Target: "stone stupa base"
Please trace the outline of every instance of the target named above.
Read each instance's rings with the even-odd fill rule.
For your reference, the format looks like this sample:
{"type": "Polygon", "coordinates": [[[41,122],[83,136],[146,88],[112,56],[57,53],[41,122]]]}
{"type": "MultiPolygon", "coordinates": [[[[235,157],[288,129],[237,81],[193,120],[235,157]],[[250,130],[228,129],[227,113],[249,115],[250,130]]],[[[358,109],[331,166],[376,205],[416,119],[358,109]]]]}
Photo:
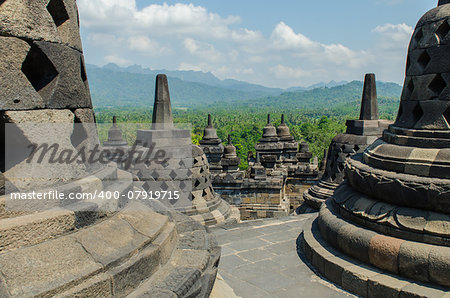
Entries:
{"type": "Polygon", "coordinates": [[[321,206],[327,199],[333,195],[335,189],[337,188],[338,184],[321,180],[319,183],[313,186],[303,193],[303,198],[305,203],[311,207],[318,210],[321,206]]]}
{"type": "Polygon", "coordinates": [[[310,220],[302,234],[302,242],[301,246],[307,259],[317,271],[327,279],[346,290],[363,297],[447,297],[450,289],[435,284],[436,280],[443,280],[448,274],[447,268],[441,266],[443,254],[447,253],[447,247],[441,247],[390,237],[353,224],[341,217],[334,204],[333,199],[329,199],[322,206],[318,217],[310,220]],[[433,258],[433,248],[435,253],[438,258],[433,258]],[[427,280],[432,279],[433,285],[427,280]],[[430,255],[429,260],[424,256],[430,255]]]}

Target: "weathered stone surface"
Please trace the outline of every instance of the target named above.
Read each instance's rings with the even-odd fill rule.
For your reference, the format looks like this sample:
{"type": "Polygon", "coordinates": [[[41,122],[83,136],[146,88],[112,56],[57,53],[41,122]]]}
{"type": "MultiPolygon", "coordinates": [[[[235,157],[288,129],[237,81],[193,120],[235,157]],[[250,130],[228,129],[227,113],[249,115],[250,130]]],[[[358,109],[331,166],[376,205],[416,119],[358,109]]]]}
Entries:
{"type": "Polygon", "coordinates": [[[4,34],[19,37],[25,39],[42,40],[57,43],[62,43],[81,51],[81,41],[79,33],[78,13],[75,0],[28,1],[24,0],[5,0],[1,2],[0,11],[0,32],[4,34]]]}
{"type": "Polygon", "coordinates": [[[413,243],[406,241],[401,244],[398,254],[398,267],[399,273],[405,276],[412,277],[417,280],[424,281],[428,281],[428,259],[432,246],[424,244],[418,243],[411,244],[413,243]]]}
{"type": "Polygon", "coordinates": [[[90,94],[85,71],[84,62],[81,54],[77,51],[61,45],[53,44],[46,42],[35,42],[36,46],[49,58],[58,74],[58,78],[53,91],[47,100],[47,107],[52,108],[92,108],[90,94]]]}
{"type": "Polygon", "coordinates": [[[155,99],[154,103],[152,123],[157,125],[160,124],[164,124],[163,128],[170,129],[171,124],[173,125],[170,97],[167,76],[162,74],[156,76],[155,99]]]}
{"type": "Polygon", "coordinates": [[[2,113],[2,122],[7,124],[7,132],[5,142],[9,144],[6,148],[6,154],[10,157],[6,164],[7,170],[4,175],[15,187],[24,190],[42,188],[51,185],[57,184],[63,181],[72,181],[77,180],[81,177],[86,176],[86,165],[77,163],[71,164],[69,169],[65,163],[59,163],[49,162],[52,158],[52,154],[46,154],[40,163],[39,160],[40,155],[31,160],[33,167],[26,160],[30,158],[31,150],[23,151],[29,144],[36,144],[40,145],[45,142],[49,147],[55,144],[59,145],[55,155],[58,158],[64,149],[75,151],[74,145],[72,144],[71,139],[74,129],[74,114],[69,110],[37,110],[35,111],[7,111],[2,113]],[[52,130],[51,135],[47,134],[48,130],[52,130]]]}
{"type": "Polygon", "coordinates": [[[378,235],[373,237],[370,241],[370,245],[369,252],[370,263],[374,265],[379,268],[387,270],[391,272],[398,273],[398,258],[400,247],[404,241],[402,240],[380,235],[378,235]]]}
{"type": "Polygon", "coordinates": [[[138,233],[126,222],[117,218],[113,218],[113,219],[97,224],[94,229],[86,229],[77,234],[76,238],[83,246],[90,255],[94,258],[96,262],[103,264],[105,266],[118,259],[124,258],[141,246],[150,239],[138,233]],[[120,234],[120,238],[116,236],[120,234]]]}
{"type": "Polygon", "coordinates": [[[43,294],[47,292],[83,277],[92,274],[101,268],[101,265],[95,262],[92,258],[74,238],[66,238],[48,241],[38,246],[33,246],[13,251],[7,254],[1,256],[0,261],[1,273],[7,281],[10,295],[20,297],[43,294]],[[29,260],[33,260],[32,264],[29,260]]]}
{"type": "Polygon", "coordinates": [[[447,273],[450,272],[450,247],[444,247],[434,246],[431,250],[429,256],[428,264],[429,275],[429,279],[432,281],[450,288],[450,275],[447,273]]]}
{"type": "MultiPolygon", "coordinates": [[[[32,85],[26,76],[22,71],[22,65],[26,58],[31,48],[27,42],[13,37],[6,37],[0,36],[0,64],[2,71],[0,74],[0,87],[2,91],[0,95],[0,110],[27,108],[41,108],[45,107],[46,102],[39,94],[32,85]]],[[[42,83],[41,93],[45,93],[46,86],[42,83]]]]}
{"type": "Polygon", "coordinates": [[[378,120],[378,109],[377,92],[376,87],[375,74],[367,74],[365,75],[363,92],[361,105],[360,120],[378,120]]]}
{"type": "Polygon", "coordinates": [[[88,84],[82,54],[76,50],[63,45],[42,41],[26,42],[13,37],[0,37],[3,57],[0,57],[0,62],[7,71],[1,73],[2,90],[6,90],[0,96],[0,107],[4,110],[20,110],[42,108],[92,108],[88,84]]]}

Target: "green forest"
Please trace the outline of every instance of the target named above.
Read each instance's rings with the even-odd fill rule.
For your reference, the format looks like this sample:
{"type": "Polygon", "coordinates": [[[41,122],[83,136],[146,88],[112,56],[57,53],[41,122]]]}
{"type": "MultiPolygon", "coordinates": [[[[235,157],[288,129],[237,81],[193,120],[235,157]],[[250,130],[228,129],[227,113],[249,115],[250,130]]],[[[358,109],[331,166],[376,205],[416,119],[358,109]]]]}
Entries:
{"type": "MultiPolygon", "coordinates": [[[[323,109],[285,109],[279,108],[223,107],[186,109],[178,108],[173,109],[174,123],[187,123],[192,125],[192,139],[194,144],[198,144],[203,135],[203,130],[207,124],[207,117],[208,113],[212,115],[213,126],[217,129],[218,136],[225,142],[228,134],[232,136],[233,143],[236,147],[238,154],[241,159],[241,168],[246,170],[247,166],[246,160],[248,151],[254,151],[254,147],[261,137],[263,128],[267,121],[267,113],[271,114],[272,122],[275,126],[280,124],[281,114],[285,114],[285,120],[290,129],[292,136],[298,141],[305,141],[309,143],[311,152],[321,160],[323,156],[324,149],[327,149],[332,139],[336,134],[346,132],[345,120],[350,119],[358,119],[360,106],[359,100],[343,105],[337,105],[333,108],[323,109]]],[[[128,125],[124,125],[119,123],[138,123],[140,128],[149,128],[152,116],[152,109],[134,108],[129,107],[125,108],[96,108],[96,120],[104,128],[100,130],[101,138],[105,139],[107,130],[110,126],[113,115],[117,116],[118,123],[131,143],[135,135],[128,125]]],[[[394,119],[396,115],[398,106],[398,99],[379,99],[380,104],[381,118],[386,119],[394,119]]]]}
{"type": "MultiPolygon", "coordinates": [[[[218,136],[225,142],[229,133],[241,159],[241,169],[247,168],[247,155],[249,151],[254,151],[254,147],[261,137],[263,128],[266,124],[268,112],[272,115],[272,122],[275,126],[280,123],[281,114],[285,114],[285,119],[295,140],[309,143],[311,152],[321,160],[332,139],[336,134],[345,132],[347,119],[358,119],[363,85],[362,81],[354,81],[332,87],[306,88],[282,90],[236,81],[220,81],[211,74],[192,72],[187,73],[174,71],[169,79],[170,92],[174,122],[180,124],[188,124],[192,131],[192,142],[197,145],[203,134],[203,130],[207,124],[207,115],[211,113],[214,126],[217,130],[218,136]]],[[[127,140],[131,144],[135,139],[137,129],[150,127],[154,97],[155,73],[138,68],[133,70],[110,66],[101,68],[92,66],[88,66],[91,91],[101,140],[105,140],[114,115],[117,116],[118,122],[127,140]]],[[[398,109],[401,86],[393,83],[378,82],[377,86],[380,118],[394,120],[398,109]]]]}

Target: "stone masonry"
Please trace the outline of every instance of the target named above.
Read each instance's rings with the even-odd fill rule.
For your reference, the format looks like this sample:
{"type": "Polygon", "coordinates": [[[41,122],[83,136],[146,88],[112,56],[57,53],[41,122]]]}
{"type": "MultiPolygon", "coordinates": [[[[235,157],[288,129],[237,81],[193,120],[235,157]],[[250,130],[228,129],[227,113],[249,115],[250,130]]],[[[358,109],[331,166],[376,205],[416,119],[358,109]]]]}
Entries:
{"type": "MultiPolygon", "coordinates": [[[[357,153],[361,153],[380,136],[391,122],[386,120],[378,120],[378,107],[375,74],[366,74],[365,77],[362,97],[360,117],[359,120],[350,120],[346,121],[347,129],[346,133],[337,135],[332,141],[329,147],[325,164],[326,166],[325,171],[319,183],[307,190],[303,195],[304,200],[307,205],[316,209],[320,208],[321,204],[331,196],[338,185],[344,181],[344,165],[347,158],[357,153]]],[[[301,213],[304,206],[296,212],[301,213]]]]}
{"type": "Polygon", "coordinates": [[[356,294],[367,297],[395,296],[406,297],[443,297],[450,291],[450,143],[450,94],[448,84],[450,68],[448,61],[450,42],[450,4],[441,0],[438,6],[425,14],[418,22],[409,45],[405,81],[397,118],[394,124],[384,131],[383,136],[372,144],[361,154],[356,154],[345,162],[346,181],[337,188],[334,194],[321,208],[318,218],[305,229],[303,247],[306,256],[326,278],[356,294]]]}
{"type": "Polygon", "coordinates": [[[252,151],[248,158],[249,168],[247,172],[239,170],[238,166],[240,161],[236,153],[236,148],[232,145],[230,137],[227,146],[223,147],[217,135],[216,130],[212,127],[209,116],[203,139],[200,143],[209,161],[215,164],[213,173],[213,185],[216,191],[221,194],[224,199],[231,204],[239,206],[242,220],[284,216],[292,212],[301,202],[301,193],[317,181],[319,173],[317,163],[310,163],[312,156],[306,143],[298,144],[291,135],[282,114],[281,124],[276,128],[272,125],[270,115],[268,115],[268,121],[263,130],[263,135],[259,143],[255,145],[256,155],[254,159],[252,151]],[[220,154],[221,158],[219,163],[220,154]]]}
{"type": "MultiPolygon", "coordinates": [[[[221,251],[214,237],[199,223],[180,213],[138,200],[127,200],[126,195],[136,190],[131,173],[119,169],[115,163],[89,162],[80,158],[79,163],[53,163],[47,155],[39,162],[26,162],[29,152],[22,149],[33,143],[57,144],[55,156],[87,149],[100,148],[94,118],[79,32],[79,19],[75,0],[2,0],[0,6],[0,137],[5,142],[1,144],[0,161],[1,174],[0,217],[0,297],[208,297],[214,282],[221,251]],[[16,191],[27,194],[53,191],[65,195],[90,195],[93,200],[28,200],[16,204],[9,196],[16,191]],[[104,200],[97,196],[101,192],[117,193],[118,199],[104,200]]],[[[119,135],[114,125],[110,135],[110,141],[119,142],[119,135]]]]}

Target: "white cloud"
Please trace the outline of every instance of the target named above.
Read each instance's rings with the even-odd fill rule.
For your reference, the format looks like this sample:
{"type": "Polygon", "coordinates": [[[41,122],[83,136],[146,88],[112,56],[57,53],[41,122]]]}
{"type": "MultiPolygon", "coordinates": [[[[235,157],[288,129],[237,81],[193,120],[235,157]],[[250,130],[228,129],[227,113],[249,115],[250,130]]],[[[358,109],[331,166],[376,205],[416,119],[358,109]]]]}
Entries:
{"type": "Polygon", "coordinates": [[[257,30],[239,27],[240,18],[236,16],[224,16],[210,11],[205,7],[182,3],[170,4],[152,4],[138,10],[135,0],[78,0],[82,28],[87,37],[84,41],[90,51],[97,50],[96,57],[101,57],[106,62],[112,62],[122,65],[138,64],[155,69],[169,69],[192,70],[211,72],[220,78],[232,78],[275,87],[285,87],[312,84],[321,81],[362,79],[365,72],[375,72],[384,80],[391,80],[399,82],[402,80],[407,45],[413,28],[405,24],[384,24],[377,26],[370,32],[376,42],[367,49],[355,49],[339,42],[328,43],[302,33],[300,28],[294,28],[282,21],[274,25],[272,32],[264,34],[257,30]],[[159,59],[150,59],[149,56],[157,56],[159,59]]]}
{"type": "Polygon", "coordinates": [[[280,22],[275,28],[271,35],[271,39],[274,47],[278,49],[283,49],[287,50],[292,49],[298,50],[301,49],[305,49],[312,50],[318,46],[318,43],[311,40],[304,35],[295,33],[294,30],[283,22],[280,22]]]}
{"type": "Polygon", "coordinates": [[[128,39],[128,46],[131,50],[135,50],[139,52],[147,53],[152,54],[150,53],[160,52],[160,47],[158,43],[149,39],[148,37],[144,36],[133,36],[128,39]]]}
{"type": "Polygon", "coordinates": [[[381,47],[388,49],[401,47],[404,48],[405,44],[407,44],[410,39],[413,32],[413,28],[404,23],[402,24],[386,24],[378,26],[372,30],[374,32],[380,34],[381,38],[381,47]]]}
{"type": "Polygon", "coordinates": [[[195,40],[191,38],[185,38],[183,43],[185,48],[189,53],[207,60],[214,61],[218,61],[222,60],[222,54],[217,51],[214,46],[208,43],[200,42],[195,40]]]}
{"type": "Polygon", "coordinates": [[[137,9],[135,0],[78,0],[79,11],[82,16],[82,26],[87,28],[99,30],[106,30],[114,27],[116,34],[121,34],[142,33],[151,31],[153,35],[157,35],[164,36],[174,34],[194,34],[216,38],[226,38],[232,34],[228,27],[229,25],[234,24],[240,21],[239,17],[231,16],[224,18],[216,14],[208,12],[206,8],[189,4],[177,3],[173,5],[169,5],[165,3],[161,5],[155,4],[150,5],[140,10],[137,9]]]}
{"type": "Polygon", "coordinates": [[[270,70],[277,78],[282,79],[298,79],[305,76],[309,74],[309,72],[305,71],[299,67],[295,68],[278,64],[274,68],[273,66],[270,70]]]}
{"type": "Polygon", "coordinates": [[[128,66],[132,64],[132,61],[119,57],[112,55],[108,55],[107,57],[106,55],[104,59],[106,63],[114,63],[120,66],[128,66]]]}

